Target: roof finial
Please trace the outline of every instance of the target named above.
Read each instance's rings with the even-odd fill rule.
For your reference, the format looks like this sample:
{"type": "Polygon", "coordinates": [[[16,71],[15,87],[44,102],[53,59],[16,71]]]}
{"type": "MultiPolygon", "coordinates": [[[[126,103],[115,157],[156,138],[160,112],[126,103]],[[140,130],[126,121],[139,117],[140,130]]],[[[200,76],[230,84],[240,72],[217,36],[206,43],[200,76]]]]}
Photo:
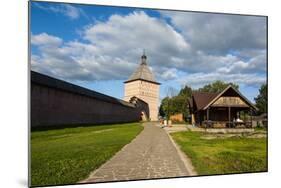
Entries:
{"type": "Polygon", "coordinates": [[[141,64],[146,64],[146,60],[147,58],[145,54],[145,49],[143,49],[143,55],[141,57],[141,64]]]}

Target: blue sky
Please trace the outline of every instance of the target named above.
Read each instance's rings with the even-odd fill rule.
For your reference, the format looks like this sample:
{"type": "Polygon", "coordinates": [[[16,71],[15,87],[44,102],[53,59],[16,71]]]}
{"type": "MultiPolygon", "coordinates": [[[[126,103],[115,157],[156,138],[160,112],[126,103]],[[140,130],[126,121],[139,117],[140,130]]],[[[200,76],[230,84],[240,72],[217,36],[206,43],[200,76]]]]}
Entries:
{"type": "Polygon", "coordinates": [[[169,11],[89,5],[65,4],[59,3],[31,2],[31,69],[35,71],[61,79],[119,98],[123,98],[124,90],[123,82],[131,75],[139,63],[144,48],[148,57],[148,63],[158,82],[162,83],[160,90],[160,98],[166,97],[167,88],[172,87],[178,90],[185,85],[197,88],[216,80],[221,80],[238,84],[242,93],[251,100],[258,94],[258,90],[261,84],[266,82],[266,17],[261,17],[217,14],[169,11]]]}

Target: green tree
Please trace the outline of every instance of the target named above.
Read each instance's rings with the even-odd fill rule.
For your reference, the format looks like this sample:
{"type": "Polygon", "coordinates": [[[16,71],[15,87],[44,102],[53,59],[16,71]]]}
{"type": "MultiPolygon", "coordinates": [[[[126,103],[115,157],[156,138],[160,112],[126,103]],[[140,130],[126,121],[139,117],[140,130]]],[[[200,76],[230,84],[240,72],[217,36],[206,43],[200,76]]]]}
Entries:
{"type": "Polygon", "coordinates": [[[192,95],[192,88],[186,85],[187,86],[185,86],[180,90],[178,95],[182,96],[191,97],[192,95]]]}
{"type": "Polygon", "coordinates": [[[267,84],[264,84],[260,87],[258,96],[255,98],[254,99],[256,103],[256,106],[259,110],[259,114],[263,113],[267,113],[268,98],[267,94],[268,88],[267,89],[267,84]]]}
{"type": "Polygon", "coordinates": [[[186,85],[186,86],[183,87],[180,91],[178,95],[178,96],[180,99],[182,103],[181,102],[180,112],[183,113],[183,116],[186,121],[187,121],[187,119],[190,114],[188,106],[188,99],[192,97],[192,88],[186,85]]]}
{"type": "Polygon", "coordinates": [[[179,94],[176,94],[175,89],[169,88],[167,94],[168,96],[163,99],[162,98],[161,104],[159,109],[159,113],[162,117],[166,116],[168,119],[170,116],[171,115],[179,113],[183,113],[184,118],[186,119],[189,114],[187,106],[188,104],[188,98],[191,97],[192,93],[192,89],[190,87],[186,86],[185,86],[177,93],[179,94]]]}
{"type": "Polygon", "coordinates": [[[223,81],[218,80],[210,84],[208,84],[206,85],[201,88],[198,89],[199,91],[204,92],[212,92],[214,93],[223,91],[228,85],[232,85],[234,88],[238,90],[239,89],[239,85],[235,84],[230,82],[230,83],[223,82],[223,81]]]}
{"type": "Polygon", "coordinates": [[[166,98],[162,99],[161,104],[159,110],[159,112],[160,116],[164,117],[168,115],[168,102],[169,98],[168,97],[164,97],[166,98]]]}

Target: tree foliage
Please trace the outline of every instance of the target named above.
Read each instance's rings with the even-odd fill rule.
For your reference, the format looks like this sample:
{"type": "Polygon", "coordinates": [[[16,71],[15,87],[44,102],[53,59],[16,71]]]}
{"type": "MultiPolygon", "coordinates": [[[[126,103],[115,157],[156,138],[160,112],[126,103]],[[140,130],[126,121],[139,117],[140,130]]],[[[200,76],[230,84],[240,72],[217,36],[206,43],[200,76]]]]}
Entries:
{"type": "Polygon", "coordinates": [[[267,84],[264,84],[260,87],[258,96],[255,98],[254,99],[256,103],[256,106],[259,110],[260,115],[262,113],[267,113],[267,105],[268,105],[267,101],[268,99],[267,92],[268,88],[267,90],[267,84]]]}
{"type": "Polygon", "coordinates": [[[238,90],[239,89],[239,85],[232,83],[228,83],[218,80],[210,84],[208,84],[206,85],[201,88],[198,89],[199,91],[204,92],[212,92],[214,93],[223,91],[228,85],[232,85],[234,88],[238,90]]]}
{"type": "Polygon", "coordinates": [[[190,87],[186,86],[180,90],[178,94],[169,97],[165,97],[162,101],[160,106],[159,113],[162,117],[167,117],[168,119],[171,115],[179,113],[183,113],[184,118],[186,118],[189,114],[187,110],[188,102],[188,98],[191,97],[192,93],[192,89],[190,87]]]}

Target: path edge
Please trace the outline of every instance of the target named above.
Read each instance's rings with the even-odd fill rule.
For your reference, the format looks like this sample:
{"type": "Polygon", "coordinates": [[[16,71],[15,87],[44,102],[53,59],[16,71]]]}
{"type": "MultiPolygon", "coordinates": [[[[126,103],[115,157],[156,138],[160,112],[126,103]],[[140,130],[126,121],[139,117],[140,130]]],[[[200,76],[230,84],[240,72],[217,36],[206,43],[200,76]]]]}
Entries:
{"type": "Polygon", "coordinates": [[[137,136],[124,146],[118,151],[108,160],[99,167],[96,169],[90,172],[87,178],[84,179],[77,182],[78,184],[85,183],[92,183],[94,182],[89,180],[91,176],[95,174],[100,168],[113,159],[117,154],[123,150],[131,143],[143,132],[144,128],[144,123],[141,123],[141,126],[143,126],[143,129],[137,136]]]}
{"type": "Polygon", "coordinates": [[[166,131],[165,131],[168,136],[170,140],[174,146],[180,158],[183,162],[186,168],[190,175],[191,176],[197,176],[198,174],[195,169],[195,168],[192,164],[192,162],[190,158],[182,151],[178,145],[173,139],[171,135],[166,131]]]}

